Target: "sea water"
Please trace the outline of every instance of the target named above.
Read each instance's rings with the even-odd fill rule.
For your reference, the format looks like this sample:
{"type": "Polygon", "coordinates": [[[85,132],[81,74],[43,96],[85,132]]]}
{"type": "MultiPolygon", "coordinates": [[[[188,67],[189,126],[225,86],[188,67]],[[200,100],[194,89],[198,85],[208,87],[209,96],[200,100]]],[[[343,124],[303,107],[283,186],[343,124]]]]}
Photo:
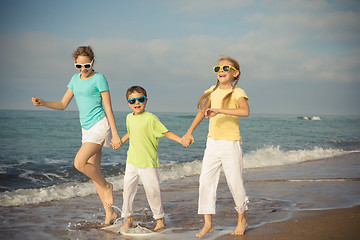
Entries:
{"type": "MultiPolygon", "coordinates": [[[[73,167],[73,161],[76,154],[81,145],[81,129],[77,111],[68,111],[38,110],[30,111],[0,110],[0,206],[14,206],[40,203],[49,201],[73,198],[79,196],[86,196],[96,193],[95,189],[89,179],[73,167]]],[[[245,169],[264,169],[269,167],[293,164],[341,155],[351,152],[360,151],[360,116],[300,115],[275,115],[253,114],[249,117],[240,119],[240,130],[243,138],[244,164],[245,169]]],[[[161,181],[174,180],[199,174],[208,130],[208,120],[204,119],[194,133],[195,143],[188,148],[184,148],[179,144],[170,140],[165,137],[160,139],[158,152],[159,156],[161,181]]],[[[102,173],[110,181],[114,183],[114,191],[121,190],[125,167],[128,142],[116,151],[109,148],[103,148],[102,163],[102,173]]],[[[155,113],[163,124],[171,131],[179,135],[183,136],[197,113],[155,113]]],[[[119,135],[123,136],[126,132],[125,118],[128,112],[115,112],[115,116],[119,135]]]]}

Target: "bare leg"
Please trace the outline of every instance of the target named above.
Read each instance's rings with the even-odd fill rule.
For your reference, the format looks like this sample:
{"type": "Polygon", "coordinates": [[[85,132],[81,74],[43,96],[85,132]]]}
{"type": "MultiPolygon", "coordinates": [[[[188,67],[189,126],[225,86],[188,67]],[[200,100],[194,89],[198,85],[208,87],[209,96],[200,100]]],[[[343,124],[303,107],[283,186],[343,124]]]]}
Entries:
{"type": "MultiPolygon", "coordinates": [[[[115,220],[118,216],[117,214],[112,207],[106,207],[105,202],[105,198],[103,190],[100,186],[100,185],[93,181],[94,184],[98,194],[104,206],[106,215],[104,225],[110,225],[111,221],[115,220]]],[[[94,154],[88,161],[88,163],[93,164],[96,168],[100,169],[101,167],[101,148],[100,151],[94,154]]]]}
{"type": "Polygon", "coordinates": [[[239,213],[238,216],[238,222],[237,226],[235,230],[231,235],[244,235],[245,232],[248,226],[248,224],[245,218],[245,212],[243,213],[239,213]]]}
{"type": "Polygon", "coordinates": [[[214,231],[214,229],[212,225],[212,215],[210,214],[204,214],[204,218],[205,222],[203,227],[201,231],[197,234],[196,233],[196,237],[200,238],[204,237],[207,233],[213,233],[214,231]]]}
{"type": "Polygon", "coordinates": [[[83,173],[94,181],[100,187],[102,191],[100,191],[103,197],[102,199],[104,206],[111,206],[113,203],[113,196],[112,192],[113,190],[113,186],[110,182],[109,184],[102,175],[100,166],[101,162],[101,151],[102,145],[87,142],[82,145],[77,154],[74,161],[74,165],[76,169],[83,173]],[[91,161],[88,161],[93,157],[95,158],[91,161]],[[96,154],[99,156],[94,156],[96,154]]]}
{"type": "Polygon", "coordinates": [[[161,219],[157,219],[157,222],[155,228],[152,230],[156,231],[161,230],[165,228],[165,219],[163,218],[159,218],[161,219]]]}
{"type": "Polygon", "coordinates": [[[130,228],[131,227],[132,227],[133,222],[133,218],[134,217],[130,216],[126,219],[128,220],[124,223],[125,224],[121,226],[121,228],[126,229],[130,228]]]}

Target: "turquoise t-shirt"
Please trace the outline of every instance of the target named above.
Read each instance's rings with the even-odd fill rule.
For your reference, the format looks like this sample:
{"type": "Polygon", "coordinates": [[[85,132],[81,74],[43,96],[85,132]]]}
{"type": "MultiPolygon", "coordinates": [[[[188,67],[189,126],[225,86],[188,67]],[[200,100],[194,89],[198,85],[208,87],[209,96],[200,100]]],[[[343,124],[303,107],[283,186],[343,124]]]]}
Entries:
{"type": "Polygon", "coordinates": [[[129,136],[129,148],[127,154],[127,162],[130,163],[139,168],[145,168],[149,167],[154,168],[159,167],[159,161],[157,152],[158,146],[158,139],[164,136],[164,133],[168,132],[167,128],[166,128],[154,114],[153,114],[146,111],[139,115],[135,115],[132,113],[128,114],[126,120],[127,131],[129,136]]]}
{"type": "Polygon", "coordinates": [[[76,73],[72,78],[69,84],[68,83],[68,88],[72,90],[74,94],[79,111],[80,121],[82,128],[87,130],[89,129],[106,115],[104,109],[102,105],[102,101],[101,92],[105,91],[109,91],[108,83],[104,75],[97,73],[89,79],[84,80],[80,78],[81,73],[76,73]]]}

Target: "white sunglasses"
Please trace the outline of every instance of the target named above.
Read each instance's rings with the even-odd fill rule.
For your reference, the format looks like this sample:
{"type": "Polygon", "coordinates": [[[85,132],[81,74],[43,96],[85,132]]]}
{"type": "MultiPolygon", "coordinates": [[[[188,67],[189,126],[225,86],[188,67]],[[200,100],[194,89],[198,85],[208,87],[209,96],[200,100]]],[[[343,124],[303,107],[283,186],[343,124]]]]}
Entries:
{"type": "Polygon", "coordinates": [[[86,69],[90,69],[91,68],[93,64],[93,60],[92,59],[91,63],[80,64],[75,62],[74,64],[77,69],[81,69],[83,67],[86,69]]]}

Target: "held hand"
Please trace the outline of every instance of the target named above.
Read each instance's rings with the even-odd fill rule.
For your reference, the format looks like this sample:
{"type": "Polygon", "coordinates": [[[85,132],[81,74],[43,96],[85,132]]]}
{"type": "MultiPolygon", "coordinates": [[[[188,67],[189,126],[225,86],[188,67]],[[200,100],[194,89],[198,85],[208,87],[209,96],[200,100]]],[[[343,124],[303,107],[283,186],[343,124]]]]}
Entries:
{"type": "Polygon", "coordinates": [[[32,97],[32,101],[34,106],[43,106],[43,100],[39,98],[35,97],[32,97]]]}
{"type": "Polygon", "coordinates": [[[205,112],[205,116],[206,118],[210,118],[215,116],[219,113],[218,109],[216,109],[208,108],[205,112]]]}
{"type": "Polygon", "coordinates": [[[110,145],[112,146],[113,150],[115,150],[119,149],[122,145],[121,139],[117,136],[116,136],[112,138],[111,141],[110,145]]]}
{"type": "Polygon", "coordinates": [[[188,147],[189,145],[194,143],[194,139],[192,135],[190,134],[186,134],[182,137],[181,141],[181,145],[182,143],[183,147],[188,147]]]}

